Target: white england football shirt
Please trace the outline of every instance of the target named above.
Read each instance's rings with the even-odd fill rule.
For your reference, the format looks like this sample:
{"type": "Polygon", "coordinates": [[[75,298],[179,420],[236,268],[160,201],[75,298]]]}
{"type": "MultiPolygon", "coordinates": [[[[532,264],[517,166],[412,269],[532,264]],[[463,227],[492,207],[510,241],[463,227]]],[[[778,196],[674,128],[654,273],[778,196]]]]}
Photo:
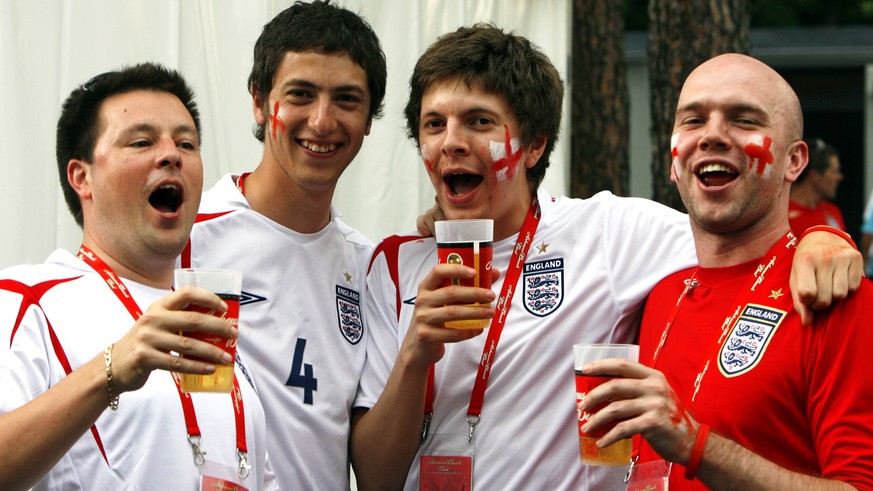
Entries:
{"type": "MultiPolygon", "coordinates": [[[[127,332],[134,323],[131,315],[95,271],[67,251],[57,250],[41,265],[14,266],[0,273],[0,413],[6,413],[26,403],[58,383],[65,375],[49,335],[50,328],[56,333],[58,341],[73,370],[88,362],[127,332]]],[[[106,410],[95,424],[106,455],[105,461],[92,432],[86,432],[34,489],[43,490],[198,489],[199,474],[188,439],[182,407],[176,387],[169,372],[156,370],[141,389],[121,394],[119,411],[106,410]]],[[[238,466],[231,395],[195,393],[192,398],[207,458],[233,470],[238,466]]],[[[251,475],[242,483],[250,489],[276,489],[266,452],[266,427],[263,409],[253,388],[237,364],[236,373],[243,394],[249,462],[252,466],[251,475]]],[[[125,284],[143,311],[169,292],[126,280],[125,284]]]]}
{"type": "MultiPolygon", "coordinates": [[[[620,489],[626,468],[583,467],[579,455],[572,345],[578,343],[634,341],[645,297],[657,282],[670,273],[696,264],[696,259],[688,216],[648,200],[616,197],[605,191],[589,199],[551,198],[546,192],[539,191],[542,218],[529,251],[494,359],[479,423],[475,428],[474,489],[620,489]]],[[[437,262],[434,239],[404,241],[398,249],[400,320],[395,310],[398,292],[387,270],[394,252],[377,249],[368,283],[370,293],[365,316],[371,337],[359,406],[372,407],[381,393],[411,319],[418,284],[437,262]]],[[[470,340],[446,345],[446,354],[436,366],[434,412],[429,434],[467,434],[465,417],[486,334],[470,340]]],[[[491,287],[499,294],[516,236],[495,243],[493,266],[501,270],[501,279],[491,287]]],[[[418,458],[412,464],[406,489],[418,489],[418,458]]]]}
{"type": "Polygon", "coordinates": [[[255,380],[265,409],[270,435],[268,446],[281,489],[349,489],[348,445],[351,412],[365,358],[368,335],[363,329],[363,301],[366,269],[372,250],[372,242],[339,219],[336,210],[331,209],[331,222],[316,234],[301,234],[282,226],[251,209],[235,184],[234,176],[226,175],[203,196],[199,218],[192,231],[189,251],[182,255],[182,263],[196,267],[231,268],[243,270],[243,296],[241,304],[239,349],[255,380]]]}

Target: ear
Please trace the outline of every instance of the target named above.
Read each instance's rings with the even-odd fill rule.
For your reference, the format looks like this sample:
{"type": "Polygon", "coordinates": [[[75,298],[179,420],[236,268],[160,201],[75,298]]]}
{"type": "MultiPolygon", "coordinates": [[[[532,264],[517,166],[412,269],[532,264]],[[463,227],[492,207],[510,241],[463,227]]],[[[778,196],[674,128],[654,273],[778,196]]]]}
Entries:
{"type": "Polygon", "coordinates": [[[91,179],[90,175],[92,170],[92,165],[78,159],[72,159],[68,162],[67,169],[67,180],[71,187],[77,194],[81,200],[88,200],[92,198],[91,179]]]}
{"type": "Polygon", "coordinates": [[[787,158],[788,160],[785,172],[785,180],[790,183],[795,182],[808,163],[808,148],[805,142],[798,140],[793,143],[789,148],[787,154],[787,158]]]}
{"type": "Polygon", "coordinates": [[[368,117],[367,123],[365,129],[364,135],[367,136],[369,136],[371,131],[372,121],[372,117],[368,117]]]}
{"type": "Polygon", "coordinates": [[[252,102],[253,114],[256,124],[261,125],[266,124],[267,118],[263,108],[264,107],[264,103],[258,95],[257,86],[253,83],[251,87],[252,102]]]}
{"type": "Polygon", "coordinates": [[[535,137],[529,146],[527,151],[528,157],[525,162],[525,168],[531,168],[535,166],[543,154],[549,138],[545,135],[540,135],[535,137]]]}

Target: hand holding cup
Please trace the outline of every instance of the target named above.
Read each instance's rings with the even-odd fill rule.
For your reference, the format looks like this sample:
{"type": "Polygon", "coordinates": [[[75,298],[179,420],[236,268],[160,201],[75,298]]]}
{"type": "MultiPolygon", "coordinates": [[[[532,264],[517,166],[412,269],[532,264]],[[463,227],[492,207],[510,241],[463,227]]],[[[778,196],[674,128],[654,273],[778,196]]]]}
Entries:
{"type": "MultiPolygon", "coordinates": [[[[493,245],[493,219],[473,219],[471,220],[444,220],[435,222],[435,236],[437,244],[439,264],[461,264],[474,268],[477,272],[476,276],[471,279],[454,278],[446,281],[444,286],[457,285],[484,288],[490,288],[492,278],[491,274],[493,245]]],[[[489,326],[490,319],[472,319],[446,322],[446,327],[458,329],[481,329],[489,326]]]]}
{"type": "MultiPolygon", "coordinates": [[[[241,291],[242,273],[236,270],[216,269],[199,269],[176,269],[175,274],[175,285],[177,289],[186,286],[198,287],[211,291],[220,297],[228,306],[227,311],[218,315],[235,328],[238,324],[239,310],[241,291]]],[[[217,365],[214,374],[197,374],[183,373],[179,374],[181,387],[184,392],[231,392],[233,384],[234,368],[234,362],[226,365],[217,365]]],[[[222,349],[234,358],[236,353],[236,339],[223,337],[218,335],[200,332],[187,332],[182,334],[210,343],[222,349]]],[[[192,305],[189,310],[217,315],[216,313],[192,305]]]]}
{"type": "Polygon", "coordinates": [[[639,346],[626,344],[578,344],[573,346],[577,404],[577,410],[581,459],[585,464],[594,465],[627,465],[630,461],[632,450],[632,440],[628,438],[603,448],[597,447],[596,442],[614,427],[615,423],[609,424],[589,433],[582,430],[583,426],[593,414],[607,404],[602,404],[590,411],[583,411],[581,408],[587,394],[596,387],[614,378],[613,376],[590,376],[583,374],[581,368],[586,364],[593,361],[612,358],[623,358],[638,362],[639,352],[639,346]]]}

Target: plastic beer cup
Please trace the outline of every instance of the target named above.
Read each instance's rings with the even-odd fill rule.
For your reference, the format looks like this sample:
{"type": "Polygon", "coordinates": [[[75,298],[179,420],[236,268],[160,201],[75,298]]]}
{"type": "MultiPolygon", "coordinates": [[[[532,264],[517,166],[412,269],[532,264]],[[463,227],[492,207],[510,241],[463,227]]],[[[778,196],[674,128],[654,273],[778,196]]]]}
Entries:
{"type": "MultiPolygon", "coordinates": [[[[626,344],[577,344],[573,346],[577,408],[588,392],[601,384],[614,378],[609,376],[587,376],[582,374],[581,367],[587,363],[598,360],[612,358],[623,358],[638,362],[639,352],[639,346],[626,344]]],[[[629,464],[632,453],[632,439],[621,440],[605,448],[597,448],[596,441],[606,434],[617,422],[609,424],[591,433],[584,433],[581,428],[591,416],[607,404],[602,404],[589,413],[577,409],[580,452],[582,462],[589,465],[614,466],[629,464]]]]}
{"type": "MultiPolygon", "coordinates": [[[[238,326],[239,308],[241,294],[242,272],[237,270],[192,268],[175,270],[175,287],[193,286],[211,291],[220,297],[228,306],[227,311],[220,316],[234,326],[238,326]]],[[[233,387],[234,363],[224,365],[216,365],[216,370],[211,374],[195,374],[179,373],[181,389],[185,392],[231,392],[233,387]]],[[[219,347],[235,358],[236,350],[236,339],[225,338],[217,335],[200,332],[186,332],[180,334],[208,342],[219,347]]],[[[212,314],[208,309],[192,305],[189,310],[212,314]]]]}
{"type": "MultiPolygon", "coordinates": [[[[462,264],[476,269],[477,273],[476,277],[471,280],[452,279],[445,282],[444,287],[453,284],[485,288],[491,288],[491,275],[493,244],[493,219],[470,219],[468,220],[447,220],[435,222],[435,236],[437,244],[439,263],[462,264]]],[[[471,319],[446,322],[446,327],[458,329],[479,329],[488,327],[491,319],[471,319]]]]}

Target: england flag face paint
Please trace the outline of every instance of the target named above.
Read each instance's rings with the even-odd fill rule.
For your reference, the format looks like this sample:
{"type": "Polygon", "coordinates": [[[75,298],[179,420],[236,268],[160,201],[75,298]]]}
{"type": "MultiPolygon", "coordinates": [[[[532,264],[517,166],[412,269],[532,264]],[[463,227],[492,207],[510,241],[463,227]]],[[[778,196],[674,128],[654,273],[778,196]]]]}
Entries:
{"type": "Polygon", "coordinates": [[[285,109],[280,105],[280,101],[274,101],[273,111],[270,117],[270,124],[273,140],[276,140],[279,134],[284,133],[286,129],[285,118],[285,109]],[[281,129],[281,133],[276,133],[281,129]]]}
{"type": "Polygon", "coordinates": [[[749,169],[754,171],[760,177],[769,178],[771,174],[774,161],[774,157],[770,150],[772,142],[772,138],[758,134],[754,134],[749,137],[748,142],[743,148],[749,159],[749,169]]]}
{"type": "Polygon", "coordinates": [[[679,145],[680,137],[681,133],[674,133],[671,138],[671,147],[672,165],[677,177],[680,178],[682,177],[681,168],[679,160],[678,143],[679,145]]]}
{"type": "Polygon", "coordinates": [[[504,125],[505,137],[505,142],[490,141],[490,152],[493,162],[492,167],[498,181],[508,181],[514,177],[521,156],[519,138],[510,138],[509,127],[504,125]]]}

